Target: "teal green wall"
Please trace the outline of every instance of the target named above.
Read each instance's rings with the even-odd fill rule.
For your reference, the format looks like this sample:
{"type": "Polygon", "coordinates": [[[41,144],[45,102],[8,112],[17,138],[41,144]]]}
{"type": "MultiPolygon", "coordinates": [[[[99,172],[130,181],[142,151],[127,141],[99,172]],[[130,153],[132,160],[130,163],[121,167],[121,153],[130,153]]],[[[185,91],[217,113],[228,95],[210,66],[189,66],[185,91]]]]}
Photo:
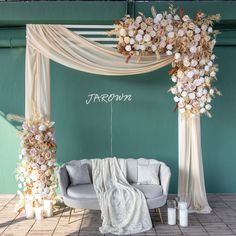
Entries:
{"type": "MultiPolygon", "coordinates": [[[[110,104],[98,103],[85,106],[85,99],[89,93],[121,93],[132,94],[133,100],[129,103],[113,103],[113,155],[120,157],[139,157],[156,158],[165,162],[170,166],[172,171],[171,192],[177,192],[178,151],[177,114],[172,112],[174,105],[171,94],[167,92],[171,84],[168,74],[169,67],[144,75],[116,77],[99,76],[85,73],[70,69],[56,63],[51,62],[52,84],[51,88],[52,98],[52,118],[56,123],[56,136],[58,147],[57,160],[61,164],[72,159],[102,157],[110,156],[110,104]]],[[[235,182],[236,176],[236,156],[235,152],[236,132],[236,86],[235,73],[236,47],[234,42],[229,47],[222,43],[217,46],[215,50],[220,69],[216,85],[225,96],[216,98],[213,102],[213,119],[202,117],[202,137],[203,155],[207,192],[236,192],[236,186],[235,182]]],[[[11,113],[24,114],[24,48],[7,48],[5,43],[5,48],[0,48],[0,110],[6,114],[11,113]]],[[[18,152],[19,142],[16,128],[0,115],[0,157],[2,161],[0,167],[0,193],[14,193],[16,189],[14,174],[18,152]]],[[[5,38],[17,38],[18,29],[13,28],[11,37],[4,31],[0,31],[0,41],[5,38]]],[[[233,32],[228,32],[223,34],[222,38],[234,38],[233,32]]],[[[214,11],[218,14],[219,8],[218,4],[214,11]]],[[[211,3],[211,11],[216,6],[211,3]]],[[[146,11],[145,4],[142,9],[146,11]]]]}

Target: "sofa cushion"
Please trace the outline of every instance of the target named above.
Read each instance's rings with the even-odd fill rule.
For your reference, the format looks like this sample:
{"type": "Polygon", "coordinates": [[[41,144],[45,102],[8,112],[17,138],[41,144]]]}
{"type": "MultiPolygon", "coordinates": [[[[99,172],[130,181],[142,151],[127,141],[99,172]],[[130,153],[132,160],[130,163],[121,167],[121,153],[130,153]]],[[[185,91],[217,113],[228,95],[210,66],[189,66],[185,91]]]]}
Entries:
{"type": "Polygon", "coordinates": [[[160,183],[159,178],[159,174],[160,164],[158,163],[154,164],[138,164],[138,183],[141,184],[155,184],[159,185],[160,183]]]}
{"type": "Polygon", "coordinates": [[[80,198],[95,199],[97,198],[96,195],[94,188],[92,184],[85,184],[81,185],[72,185],[68,187],[67,192],[68,196],[74,198],[80,198]]]}
{"type": "Polygon", "coordinates": [[[136,184],[132,184],[132,186],[136,187],[138,189],[143,192],[146,198],[149,199],[156,198],[162,196],[163,193],[161,185],[153,184],[155,185],[146,185],[136,184]]]}
{"type": "Polygon", "coordinates": [[[91,181],[89,173],[88,166],[87,164],[82,164],[77,165],[69,163],[69,164],[66,165],[67,172],[68,172],[71,184],[71,185],[86,184],[91,184],[91,181]]]}

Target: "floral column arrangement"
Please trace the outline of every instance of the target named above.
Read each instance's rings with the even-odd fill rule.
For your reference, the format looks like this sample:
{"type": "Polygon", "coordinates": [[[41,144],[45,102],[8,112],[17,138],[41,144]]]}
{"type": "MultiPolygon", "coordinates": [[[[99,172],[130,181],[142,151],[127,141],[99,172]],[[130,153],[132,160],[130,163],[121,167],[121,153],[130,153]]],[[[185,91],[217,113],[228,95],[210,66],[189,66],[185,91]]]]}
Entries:
{"type": "Polygon", "coordinates": [[[17,168],[16,172],[16,176],[18,183],[19,188],[18,193],[20,200],[17,206],[17,210],[20,211],[24,209],[25,201],[26,199],[30,199],[34,202],[45,199],[55,200],[56,194],[55,190],[57,186],[57,180],[55,176],[55,171],[57,167],[56,160],[56,146],[54,136],[53,123],[46,120],[38,119],[32,119],[34,120],[25,121],[22,126],[22,130],[20,134],[21,140],[21,154],[19,155],[20,163],[17,168]]]}

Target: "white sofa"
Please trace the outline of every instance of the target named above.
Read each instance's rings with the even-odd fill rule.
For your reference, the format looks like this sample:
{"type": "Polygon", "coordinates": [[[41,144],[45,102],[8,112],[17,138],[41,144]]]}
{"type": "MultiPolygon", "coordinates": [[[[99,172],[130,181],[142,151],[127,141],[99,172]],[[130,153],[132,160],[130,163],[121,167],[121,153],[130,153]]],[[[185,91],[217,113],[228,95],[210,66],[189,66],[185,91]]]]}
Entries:
{"type": "MultiPolygon", "coordinates": [[[[146,198],[149,209],[159,209],[159,213],[161,218],[160,207],[165,205],[167,198],[171,173],[169,167],[164,163],[157,160],[140,158],[141,159],[127,159],[127,179],[129,183],[137,188],[143,192],[146,198]],[[160,163],[159,175],[159,179],[160,185],[156,184],[152,185],[140,185],[137,183],[138,175],[137,171],[138,169],[138,164],[154,164],[156,163],[160,163]]],[[[63,198],[65,204],[72,209],[80,208],[87,209],[92,209],[96,210],[100,209],[96,194],[92,184],[74,185],[70,185],[70,178],[66,168],[66,164],[59,169],[59,184],[60,188],[63,198]]],[[[85,159],[81,160],[74,160],[69,162],[70,165],[77,165],[88,164],[90,176],[92,180],[92,173],[91,160],[85,159]]]]}

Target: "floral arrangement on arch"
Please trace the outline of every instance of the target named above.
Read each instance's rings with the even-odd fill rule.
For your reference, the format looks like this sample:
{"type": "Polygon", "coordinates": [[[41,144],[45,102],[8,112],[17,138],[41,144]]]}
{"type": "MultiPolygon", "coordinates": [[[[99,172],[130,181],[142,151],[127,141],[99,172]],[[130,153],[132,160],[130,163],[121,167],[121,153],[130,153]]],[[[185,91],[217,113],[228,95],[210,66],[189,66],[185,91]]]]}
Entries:
{"type": "Polygon", "coordinates": [[[176,103],[175,111],[178,107],[181,112],[191,114],[205,114],[210,117],[211,103],[213,96],[222,94],[216,88],[212,86],[212,82],[216,79],[217,66],[214,62],[216,57],[212,51],[216,42],[216,36],[218,32],[212,28],[214,22],[220,20],[220,15],[206,16],[203,12],[199,11],[193,20],[181,9],[178,15],[176,10],[171,4],[169,10],[163,12],[157,13],[153,6],[151,10],[153,16],[146,18],[142,13],[134,19],[127,15],[115,24],[115,28],[111,33],[115,34],[118,38],[117,51],[127,57],[127,62],[132,57],[136,57],[138,61],[145,55],[156,54],[158,60],[161,54],[173,56],[172,68],[169,73],[174,84],[169,90],[174,96],[174,100],[176,103]]]}
{"type": "Polygon", "coordinates": [[[18,212],[19,211],[23,210],[24,206],[25,199],[29,198],[33,200],[45,199],[56,200],[56,194],[55,190],[57,186],[57,180],[55,174],[57,168],[56,157],[56,146],[54,136],[53,122],[37,119],[28,121],[24,121],[20,134],[21,138],[21,153],[19,156],[20,161],[21,161],[16,170],[16,178],[18,182],[18,186],[19,190],[17,192],[20,197],[20,201],[17,207],[18,212]]]}

